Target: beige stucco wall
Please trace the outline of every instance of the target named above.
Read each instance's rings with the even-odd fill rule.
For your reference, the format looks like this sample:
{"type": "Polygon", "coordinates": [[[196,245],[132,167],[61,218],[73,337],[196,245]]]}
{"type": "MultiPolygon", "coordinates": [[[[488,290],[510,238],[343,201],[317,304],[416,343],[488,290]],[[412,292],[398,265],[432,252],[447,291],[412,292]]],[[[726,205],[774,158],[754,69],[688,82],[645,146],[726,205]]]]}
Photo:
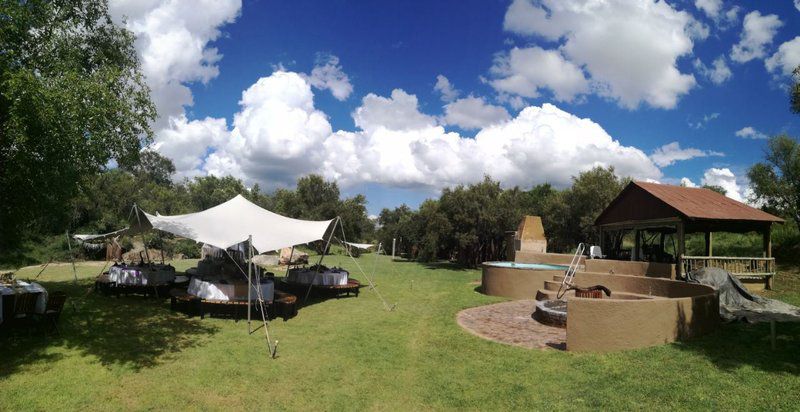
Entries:
{"type": "Polygon", "coordinates": [[[587,259],[585,262],[585,270],[589,272],[597,272],[613,274],[619,274],[643,276],[675,279],[675,265],[666,263],[625,261],[601,259],[587,259]]]}
{"type": "MultiPolygon", "coordinates": [[[[542,263],[546,264],[569,265],[573,258],[573,254],[543,253],[516,250],[514,262],[519,263],[542,263]]],[[[580,265],[583,265],[585,261],[585,257],[580,257],[580,265]]]]}
{"type": "Polygon", "coordinates": [[[506,297],[514,299],[532,299],[536,296],[536,292],[543,287],[545,280],[553,280],[554,276],[563,275],[563,271],[553,270],[538,270],[511,268],[507,268],[484,265],[482,273],[482,292],[488,295],[506,297]]]}
{"type": "Polygon", "coordinates": [[[714,331],[720,323],[717,293],[712,293],[691,297],[644,300],[628,300],[571,298],[567,304],[567,350],[582,352],[606,352],[654,346],[702,335],[714,331]]]}
{"type": "MultiPolygon", "coordinates": [[[[719,326],[719,306],[717,292],[709,286],[638,275],[615,275],[593,272],[578,272],[573,281],[579,286],[603,285],[612,290],[612,297],[608,299],[587,299],[571,297],[568,301],[567,349],[571,351],[605,352],[658,345],[709,333],[719,326]],[[653,296],[645,299],[614,299],[614,292],[653,296]]],[[[553,281],[555,277],[563,276],[563,270],[537,270],[514,268],[502,268],[484,264],[482,278],[483,292],[490,295],[508,297],[514,299],[532,299],[539,289],[544,289],[544,281],[553,281]]]]}

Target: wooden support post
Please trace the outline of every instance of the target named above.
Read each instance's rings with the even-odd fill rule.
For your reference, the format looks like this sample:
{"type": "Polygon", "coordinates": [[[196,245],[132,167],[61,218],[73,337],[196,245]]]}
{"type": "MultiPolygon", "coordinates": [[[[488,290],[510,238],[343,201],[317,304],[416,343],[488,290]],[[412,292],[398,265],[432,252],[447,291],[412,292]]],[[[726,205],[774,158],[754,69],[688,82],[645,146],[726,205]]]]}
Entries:
{"type": "MultiPolygon", "coordinates": [[[[772,258],[771,228],[771,223],[763,233],[763,254],[765,258],[772,258]]],[[[766,289],[772,290],[773,288],[774,276],[770,276],[767,278],[766,289]]],[[[771,270],[776,271],[776,269],[773,265],[771,270]]],[[[771,263],[767,262],[768,268],[771,263]]]]}
{"type": "Polygon", "coordinates": [[[601,250],[605,251],[605,243],[604,245],[605,236],[604,231],[602,227],[600,227],[599,230],[599,245],[601,250]]]}
{"type": "Polygon", "coordinates": [[[709,256],[713,256],[713,236],[712,232],[708,231],[706,232],[705,233],[705,255],[711,257],[709,256]]]}
{"type": "Polygon", "coordinates": [[[685,254],[685,233],[684,226],[683,222],[678,222],[676,226],[676,232],[678,243],[678,251],[676,274],[679,279],[686,275],[683,272],[683,257],[685,254]]]}
{"type": "Polygon", "coordinates": [[[640,254],[641,242],[641,233],[639,229],[635,229],[634,231],[635,237],[634,252],[632,255],[633,259],[631,260],[635,261],[639,261],[641,258],[640,254]]]}
{"type": "Polygon", "coordinates": [[[768,258],[772,257],[771,229],[771,225],[766,228],[766,229],[763,233],[763,256],[768,258]]]}

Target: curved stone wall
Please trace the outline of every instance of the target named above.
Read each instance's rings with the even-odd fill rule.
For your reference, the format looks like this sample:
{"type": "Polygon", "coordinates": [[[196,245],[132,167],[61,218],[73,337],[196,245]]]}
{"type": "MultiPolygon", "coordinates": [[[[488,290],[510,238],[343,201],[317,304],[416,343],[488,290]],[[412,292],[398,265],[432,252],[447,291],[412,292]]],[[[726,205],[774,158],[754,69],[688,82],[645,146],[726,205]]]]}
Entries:
{"type": "MultiPolygon", "coordinates": [[[[575,276],[575,283],[579,286],[603,285],[612,290],[612,298],[592,299],[569,297],[567,307],[567,350],[601,352],[638,348],[663,344],[708,333],[716,329],[720,324],[718,295],[714,289],[708,286],[658,278],[602,273],[578,272],[575,276]],[[614,292],[624,294],[625,298],[614,299],[614,292]],[[631,299],[628,295],[639,295],[643,299],[631,299]]],[[[563,272],[558,270],[536,270],[483,265],[482,290],[486,294],[517,299],[530,299],[541,290],[547,293],[546,281],[551,288],[559,283],[563,272]]]]}

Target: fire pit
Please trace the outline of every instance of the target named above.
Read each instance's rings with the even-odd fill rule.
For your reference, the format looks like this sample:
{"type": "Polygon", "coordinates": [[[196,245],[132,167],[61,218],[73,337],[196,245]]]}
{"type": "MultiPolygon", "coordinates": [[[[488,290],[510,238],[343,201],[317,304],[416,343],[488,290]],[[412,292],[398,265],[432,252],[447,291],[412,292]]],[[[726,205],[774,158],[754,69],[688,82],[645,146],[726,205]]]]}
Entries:
{"type": "Polygon", "coordinates": [[[567,302],[562,300],[545,300],[536,302],[536,308],[532,316],[534,319],[543,324],[556,327],[566,328],[567,316],[567,302]]]}

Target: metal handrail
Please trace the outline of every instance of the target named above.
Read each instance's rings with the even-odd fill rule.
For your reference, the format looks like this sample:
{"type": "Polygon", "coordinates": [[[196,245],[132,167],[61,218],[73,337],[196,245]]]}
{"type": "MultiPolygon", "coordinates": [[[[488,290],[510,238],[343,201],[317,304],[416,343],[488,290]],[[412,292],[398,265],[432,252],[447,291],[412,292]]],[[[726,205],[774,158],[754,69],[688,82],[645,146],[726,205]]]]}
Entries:
{"type": "Polygon", "coordinates": [[[585,244],[580,242],[568,268],[565,272],[565,276],[562,281],[562,285],[571,286],[574,278],[575,272],[577,271],[580,261],[580,259],[583,255],[585,251],[585,244]]]}

